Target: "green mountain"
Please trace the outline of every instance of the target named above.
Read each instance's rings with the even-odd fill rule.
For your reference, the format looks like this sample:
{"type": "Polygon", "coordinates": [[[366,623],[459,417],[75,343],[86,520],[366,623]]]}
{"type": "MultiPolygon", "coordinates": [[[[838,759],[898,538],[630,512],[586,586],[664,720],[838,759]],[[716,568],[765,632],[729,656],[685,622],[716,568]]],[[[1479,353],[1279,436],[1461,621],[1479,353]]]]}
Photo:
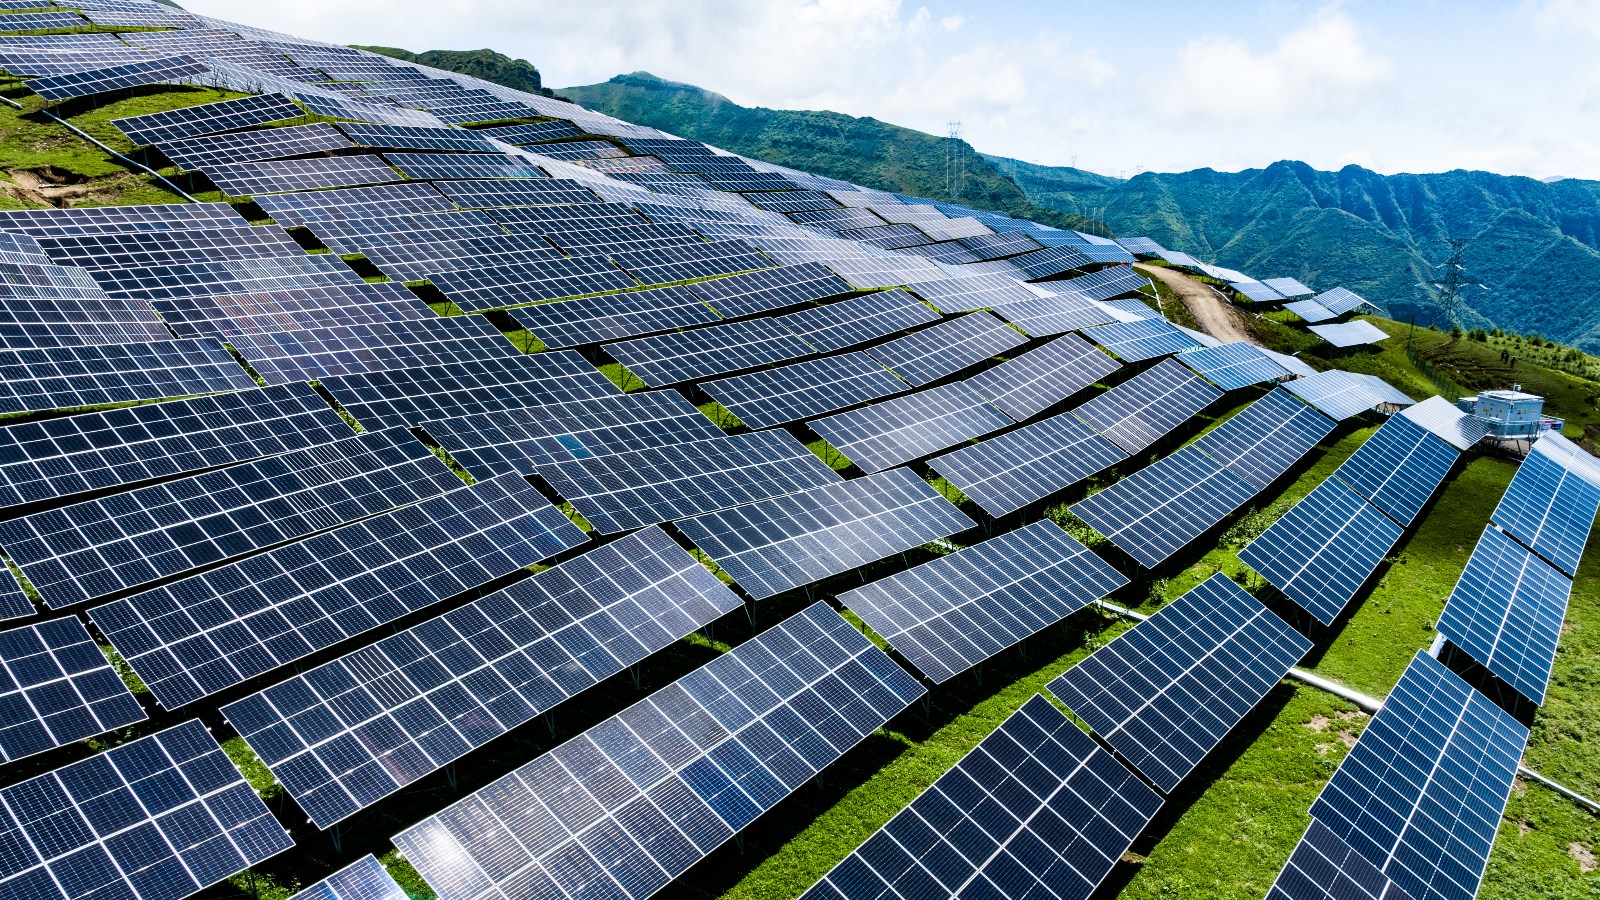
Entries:
{"type": "Polygon", "coordinates": [[[1535,333],[1593,351],[1600,350],[1600,182],[1569,180],[1551,182],[1472,171],[1386,176],[1353,165],[1332,173],[1290,160],[1233,174],[1204,169],[1180,173],[1145,173],[1128,180],[992,157],[1040,205],[1093,218],[1118,235],[1147,235],[1169,247],[1264,278],[1289,274],[1320,290],[1342,284],[1385,305],[1401,320],[1433,321],[1438,313],[1431,291],[1421,285],[1449,255],[1448,237],[1470,240],[1463,257],[1468,274],[1482,281],[1489,290],[1470,288],[1464,298],[1468,322],[1497,325],[1521,333],[1535,333]]]}
{"type": "Polygon", "coordinates": [[[391,47],[352,45],[359,49],[415,63],[471,76],[518,90],[553,97],[553,92],[543,86],[540,72],[532,63],[522,59],[515,59],[488,49],[465,51],[432,50],[419,53],[391,47]]]}
{"type": "MultiPolygon", "coordinates": [[[[639,71],[598,84],[559,89],[560,94],[585,106],[629,122],[649,126],[755,158],[875,188],[937,199],[951,199],[946,175],[949,139],[870,119],[825,111],[793,111],[742,107],[722,95],[639,71]]],[[[955,200],[972,206],[1017,215],[1059,227],[1082,229],[1088,225],[1081,217],[1033,204],[1019,185],[963,142],[956,145],[964,173],[955,200]]]]}

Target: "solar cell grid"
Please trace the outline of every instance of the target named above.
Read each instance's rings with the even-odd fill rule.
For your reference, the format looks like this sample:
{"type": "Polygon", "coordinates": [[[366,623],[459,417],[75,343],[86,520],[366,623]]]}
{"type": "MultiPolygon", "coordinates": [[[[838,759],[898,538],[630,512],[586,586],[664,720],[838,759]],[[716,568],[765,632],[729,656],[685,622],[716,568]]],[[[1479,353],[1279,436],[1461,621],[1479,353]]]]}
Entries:
{"type": "MultiPolygon", "coordinates": [[[[33,50],[10,46],[11,40],[4,40],[0,45],[0,68],[15,77],[40,76],[60,76],[125,64],[149,61],[161,58],[160,54],[130,49],[125,46],[120,49],[109,47],[87,46],[77,49],[45,49],[33,50]]],[[[25,6],[36,7],[45,0],[7,0],[8,3],[20,3],[25,6]]],[[[0,3],[0,9],[13,8],[0,3]]]]}
{"type": "Polygon", "coordinates": [[[603,350],[646,385],[664,386],[812,355],[815,350],[769,317],[733,322],[604,345],[603,350]]]}
{"type": "Polygon", "coordinates": [[[880,472],[891,467],[927,456],[949,447],[1010,426],[1012,421],[963,383],[954,383],[887,400],[864,408],[831,415],[808,423],[811,429],[866,472],[880,472]]]}
{"type": "Polygon", "coordinates": [[[740,240],[726,240],[695,243],[610,254],[616,264],[645,284],[662,284],[700,279],[774,267],[776,263],[759,253],[755,248],[740,240]]]}
{"type": "Polygon", "coordinates": [[[760,209],[785,213],[801,212],[830,209],[836,209],[840,206],[832,197],[820,191],[808,190],[756,193],[746,199],[760,209]]]}
{"type": "Polygon", "coordinates": [[[1181,353],[1175,358],[1196,373],[1226,391],[1287,377],[1290,373],[1254,345],[1238,342],[1181,353]]]}
{"type": "Polygon", "coordinates": [[[547,144],[527,148],[527,152],[534,153],[553,159],[571,161],[626,157],[626,152],[607,141],[592,140],[590,141],[567,141],[547,144]]]}
{"type": "Polygon", "coordinates": [[[387,150],[415,150],[498,153],[502,150],[486,138],[466,129],[341,122],[338,128],[356,143],[362,146],[387,150]]]}
{"type": "Polygon", "coordinates": [[[1541,438],[1524,460],[1492,515],[1492,521],[1570,577],[1575,576],[1595,515],[1600,509],[1600,487],[1569,469],[1555,456],[1541,450],[1547,438],[1541,438]]]}
{"type": "Polygon", "coordinates": [[[1115,320],[1105,309],[1085,298],[1072,293],[1061,293],[1055,295],[1005,303],[994,308],[995,313],[1030,335],[1040,337],[1091,328],[1115,320]]]}
{"type": "Polygon", "coordinates": [[[1573,583],[1568,576],[1543,561],[1492,525],[1486,528],[1451,595],[1438,622],[1438,632],[1510,686],[1535,703],[1543,704],[1573,583]]]}
{"type": "MultiPolygon", "coordinates": [[[[835,251],[829,250],[818,259],[858,289],[884,288],[918,284],[932,280],[941,280],[948,276],[933,262],[915,257],[896,257],[892,258],[870,257],[851,258],[835,255],[835,251]]],[[[795,255],[774,250],[770,254],[787,262],[796,261],[782,257],[795,255]]]]}
{"type": "Polygon", "coordinates": [[[1079,406],[1073,413],[1131,455],[1145,449],[1221,397],[1222,393],[1192,374],[1189,370],[1172,360],[1167,360],[1079,406]]]}
{"type": "Polygon", "coordinates": [[[579,231],[602,227],[625,227],[650,223],[631,207],[609,202],[546,206],[491,208],[484,211],[492,220],[502,224],[515,233],[545,234],[554,231],[579,231]]]}
{"type": "Polygon", "coordinates": [[[1040,297],[1015,278],[992,274],[959,277],[922,283],[914,287],[914,291],[945,312],[957,312],[1036,300],[1040,297]]]}
{"type": "Polygon", "coordinates": [[[736,596],[659,528],[651,528],[602,547],[223,708],[224,713],[320,828],[328,827],[550,709],[741,606],[736,596]],[[323,709],[340,710],[339,719],[318,713],[323,709]]]}
{"type": "Polygon", "coordinates": [[[1335,476],[1402,526],[1411,524],[1458,459],[1460,454],[1443,441],[1404,417],[1393,416],[1335,471],[1335,476]]]}
{"type": "Polygon", "coordinates": [[[501,178],[547,178],[547,174],[526,157],[515,154],[471,154],[416,152],[386,152],[383,158],[410,179],[431,180],[501,178]]]}
{"type": "Polygon", "coordinates": [[[159,141],[156,146],[167,159],[186,171],[197,171],[208,165],[235,163],[321,154],[353,147],[353,143],[329,124],[319,123],[159,141]]]}
{"type": "Polygon", "coordinates": [[[537,472],[601,534],[611,534],[772,497],[820,487],[839,481],[841,476],[797,440],[783,431],[764,431],[731,436],[713,437],[682,444],[635,449],[624,452],[539,464],[537,472]]]}
{"type": "MultiPolygon", "coordinates": [[[[169,341],[173,335],[144,301],[83,298],[48,299],[4,296],[9,293],[23,293],[0,288],[0,347],[17,350],[169,341]]],[[[48,293],[49,288],[41,288],[37,293],[48,293]]]]}
{"type": "Polygon", "coordinates": [[[250,96],[113,120],[111,124],[121,131],[136,145],[145,146],[171,140],[194,137],[300,118],[304,115],[303,109],[281,94],[274,93],[250,96]]]}
{"type": "Polygon", "coordinates": [[[666,223],[566,231],[554,231],[541,236],[565,253],[573,255],[605,255],[611,252],[624,252],[705,242],[700,236],[685,226],[675,223],[666,223]]]}
{"type": "Polygon", "coordinates": [[[305,255],[252,259],[216,260],[182,264],[142,266],[91,272],[109,296],[151,299],[190,297],[343,283],[350,284],[362,283],[362,279],[341,260],[331,255],[305,255]]]}
{"type": "MultiPolygon", "coordinates": [[[[27,86],[47,102],[51,103],[152,84],[183,83],[191,77],[204,74],[206,67],[186,57],[174,56],[110,66],[82,72],[41,77],[28,81],[27,86]]],[[[36,14],[41,18],[57,14],[64,18],[58,25],[36,24],[32,28],[83,27],[79,17],[73,13],[50,14],[36,14]]],[[[15,25],[21,16],[8,16],[0,21],[15,25]]]]}
{"type": "Polygon", "coordinates": [[[824,209],[812,211],[790,213],[789,217],[799,224],[832,230],[856,229],[880,226],[887,223],[871,211],[864,209],[824,209]]]}
{"type": "Polygon", "coordinates": [[[31,210],[0,210],[0,230],[27,234],[35,237],[118,231],[163,231],[175,228],[186,230],[207,227],[230,226],[248,226],[248,222],[226,203],[212,203],[63,208],[31,210]]]}
{"type": "Polygon", "coordinates": [[[1047,519],[839,595],[839,600],[933,682],[942,683],[1127,584],[1128,580],[1047,519]]]}
{"type": "Polygon", "coordinates": [[[557,120],[527,124],[519,124],[478,129],[476,134],[515,145],[536,143],[580,136],[581,131],[567,122],[557,120]]]}
{"type": "Polygon", "coordinates": [[[422,501],[93,609],[90,616],[165,708],[175,709],[460,594],[584,543],[585,536],[518,476],[507,476],[456,488],[422,501]]]}
{"type": "Polygon", "coordinates": [[[42,236],[37,239],[41,249],[56,264],[97,270],[179,264],[202,260],[213,260],[304,256],[304,250],[280,228],[251,227],[217,227],[193,230],[157,232],[105,232],[90,234],[42,236]]]}
{"type": "Polygon", "coordinates": [[[1256,488],[1192,446],[1183,449],[1073,505],[1070,510],[1147,568],[1153,568],[1245,504],[1256,492],[1256,488]]]}
{"type": "Polygon", "coordinates": [[[1018,422],[1023,422],[1102,379],[1119,368],[1118,364],[1087,342],[1068,333],[1041,347],[1027,352],[967,379],[964,383],[1018,422]]]}
{"type": "Polygon", "coordinates": [[[0,763],[7,763],[147,719],[145,713],[79,620],[70,616],[0,632],[0,763]]]}
{"type": "Polygon", "coordinates": [[[408,896],[374,857],[368,854],[331,875],[296,893],[289,900],[407,900],[408,896]]]}
{"type": "Polygon", "coordinates": [[[1079,249],[1069,246],[1042,249],[1010,258],[1009,262],[1022,270],[1028,279],[1042,279],[1072,271],[1093,264],[1094,260],[1079,249]]]}
{"type": "Polygon", "coordinates": [[[547,347],[572,347],[644,335],[719,321],[719,317],[695,294],[681,286],[660,288],[568,300],[512,309],[507,312],[516,322],[534,335],[547,347]]]}
{"type": "Polygon", "coordinates": [[[641,900],[655,893],[921,696],[925,691],[889,658],[820,602],[397,836],[394,842],[444,900],[483,900],[530,887],[641,900]]]}
{"type": "Polygon", "coordinates": [[[1492,429],[1490,423],[1461,411],[1454,404],[1440,396],[1433,396],[1402,411],[1399,415],[1409,419],[1461,451],[1469,450],[1492,429]]]}
{"type": "Polygon", "coordinates": [[[1316,295],[1313,299],[1317,304],[1330,311],[1336,316],[1350,312],[1364,305],[1373,306],[1368,301],[1348,289],[1341,287],[1337,287],[1329,291],[1316,295]]]}
{"type": "Polygon", "coordinates": [[[1335,424],[1282,390],[1273,390],[1198,439],[1193,445],[1258,490],[1264,490],[1333,430],[1335,424]]]}
{"type": "Polygon", "coordinates": [[[448,212],[453,215],[436,217],[438,222],[470,222],[492,225],[492,220],[482,213],[456,211],[456,207],[428,184],[395,184],[259,197],[255,202],[284,227],[307,226],[320,235],[324,220],[378,220],[398,218],[423,230],[434,219],[423,214],[448,212]]]}
{"type": "Polygon", "coordinates": [[[256,385],[220,344],[214,342],[182,340],[95,346],[0,350],[0,412],[42,411],[246,389],[256,385]]]}
{"type": "Polygon", "coordinates": [[[358,435],[264,459],[27,516],[0,523],[0,543],[49,605],[58,608],[116,593],[440,493],[458,483],[446,466],[401,429],[358,435]]]}
{"type": "Polygon", "coordinates": [[[1246,302],[1271,303],[1280,302],[1286,298],[1277,291],[1266,284],[1256,281],[1236,281],[1228,285],[1232,290],[1243,297],[1246,302]]]}
{"type": "Polygon", "coordinates": [[[865,354],[846,353],[703,383],[700,388],[751,428],[761,428],[796,421],[889,396],[907,390],[907,385],[865,354]]]}
{"type": "Polygon", "coordinates": [[[370,324],[320,327],[284,332],[232,336],[228,340],[239,354],[268,385],[317,380],[326,376],[453,363],[486,358],[517,356],[519,351],[487,320],[474,315],[370,324]]]}
{"type": "Polygon", "coordinates": [[[600,202],[600,198],[579,182],[568,178],[549,178],[543,179],[487,180],[461,180],[441,181],[435,187],[462,208],[474,208],[575,204],[580,205],[600,202]]]}
{"type": "Polygon", "coordinates": [[[992,516],[999,517],[1044,498],[1128,458],[1116,445],[1086,426],[1068,412],[929,460],[929,465],[992,516]]]}
{"type": "Polygon", "coordinates": [[[1470,900],[1477,892],[1529,731],[1425,653],[1420,650],[1310,810],[1313,816],[1416,900],[1470,900]]]}
{"type": "Polygon", "coordinates": [[[974,312],[872,347],[865,352],[916,387],[934,382],[1027,343],[1026,337],[988,313],[974,312]]]}
{"type": "Polygon", "coordinates": [[[198,719],[189,721],[0,790],[0,832],[10,836],[10,850],[0,889],[19,897],[60,900],[89,896],[141,897],[179,900],[291,847],[294,843],[198,719]]]}
{"type": "Polygon", "coordinates": [[[34,615],[36,611],[30,599],[11,574],[8,566],[5,577],[0,578],[0,622],[34,615]]]}
{"type": "Polygon", "coordinates": [[[1401,537],[1403,528],[1332,477],[1322,483],[1239,553],[1241,559],[1294,602],[1325,624],[1332,624],[1401,537]]]}
{"type": "Polygon", "coordinates": [[[1136,291],[1149,285],[1148,279],[1138,273],[1129,265],[1114,266],[1058,283],[1053,286],[1063,288],[1093,300],[1105,301],[1118,296],[1136,291]]]}
{"type": "Polygon", "coordinates": [[[805,900],[875,900],[881,898],[963,897],[1056,897],[1077,900],[1091,896],[1158,810],[1162,801],[1039,694],[1031,699],[804,895],[805,900]]]}
{"type": "Polygon", "coordinates": [[[305,159],[206,164],[200,169],[226,196],[245,197],[264,194],[400,182],[404,177],[376,156],[348,155],[305,159]]]}
{"type": "Polygon", "coordinates": [[[831,352],[871,341],[939,320],[939,315],[905,291],[899,289],[872,293],[779,316],[774,320],[822,352],[831,352]]]}
{"type": "Polygon", "coordinates": [[[1319,822],[1313,819],[1308,829],[1269,891],[1266,900],[1411,900],[1410,895],[1396,885],[1319,822]]]}
{"type": "Polygon", "coordinates": [[[605,258],[589,256],[528,261],[477,268],[460,269],[430,275],[430,281],[453,303],[465,313],[576,296],[614,292],[638,286],[636,281],[605,258]]]}
{"type": "Polygon", "coordinates": [[[1383,330],[1364,320],[1357,320],[1345,323],[1307,326],[1307,330],[1338,348],[1342,348],[1377,343],[1388,339],[1389,335],[1383,330]]]}
{"type": "Polygon", "coordinates": [[[1124,360],[1137,361],[1199,348],[1198,342],[1163,320],[1157,318],[1130,322],[1113,323],[1085,330],[1083,334],[1124,360]]]}
{"type": "Polygon", "coordinates": [[[316,287],[158,300],[151,302],[168,325],[182,337],[228,336],[242,334],[261,334],[317,327],[381,323],[434,318],[436,313],[400,283],[340,284],[316,287]]]}
{"type": "Polygon", "coordinates": [[[1038,242],[1022,234],[1010,233],[984,235],[962,238],[957,243],[973,252],[978,258],[986,260],[1004,258],[1042,249],[1038,242]]]}
{"type": "Polygon", "coordinates": [[[1399,402],[1399,397],[1392,396],[1377,385],[1351,373],[1340,370],[1329,370],[1288,382],[1284,387],[1331,417],[1341,421],[1368,411],[1388,403],[1399,402]]]}
{"type": "Polygon", "coordinates": [[[1089,724],[1090,728],[1155,784],[1156,788],[1169,794],[1311,647],[1310,643],[1223,574],[1218,572],[1050,682],[1047,689],[1089,724]]]}
{"type": "Polygon", "coordinates": [[[935,243],[910,246],[901,249],[897,252],[908,255],[920,256],[948,265],[976,264],[982,262],[977,255],[952,241],[943,241],[935,243]]]}
{"type": "Polygon", "coordinates": [[[576,354],[565,350],[492,359],[481,359],[448,366],[433,366],[331,377],[322,381],[323,388],[350,414],[369,428],[383,428],[395,425],[417,425],[423,421],[621,394],[612,382],[576,354]]]}
{"type": "Polygon", "coordinates": [[[713,307],[726,316],[733,317],[756,314],[817,301],[851,292],[851,286],[820,264],[812,262],[734,275],[694,284],[691,289],[713,307]]]}
{"type": "Polygon", "coordinates": [[[1313,300],[1308,299],[1284,304],[1284,308],[1294,313],[1306,322],[1317,323],[1326,321],[1336,318],[1337,314],[1313,300]]]}

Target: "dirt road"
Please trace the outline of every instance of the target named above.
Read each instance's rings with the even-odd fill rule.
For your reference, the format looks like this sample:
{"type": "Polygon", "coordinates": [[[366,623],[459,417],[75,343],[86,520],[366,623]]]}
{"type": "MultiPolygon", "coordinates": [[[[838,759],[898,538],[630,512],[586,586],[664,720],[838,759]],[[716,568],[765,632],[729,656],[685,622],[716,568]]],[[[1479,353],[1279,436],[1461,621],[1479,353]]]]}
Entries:
{"type": "Polygon", "coordinates": [[[1175,269],[1140,265],[1135,268],[1141,273],[1160,280],[1184,303],[1204,332],[1226,343],[1237,342],[1254,342],[1242,322],[1241,313],[1208,286],[1175,269]]]}

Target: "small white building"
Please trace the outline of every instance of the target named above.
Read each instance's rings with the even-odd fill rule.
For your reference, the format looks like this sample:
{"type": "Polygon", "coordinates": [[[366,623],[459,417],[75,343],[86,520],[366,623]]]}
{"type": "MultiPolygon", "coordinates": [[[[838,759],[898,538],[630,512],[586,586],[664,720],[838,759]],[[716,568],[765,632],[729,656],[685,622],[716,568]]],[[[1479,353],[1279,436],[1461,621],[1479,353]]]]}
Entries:
{"type": "Polygon", "coordinates": [[[1457,405],[1459,409],[1490,425],[1489,437],[1501,440],[1522,440],[1534,438],[1544,431],[1554,429],[1559,431],[1564,424],[1563,420],[1545,417],[1542,411],[1544,401],[1542,397],[1520,391],[1521,385],[1516,385],[1512,390],[1484,390],[1475,396],[1459,398],[1457,405]]]}

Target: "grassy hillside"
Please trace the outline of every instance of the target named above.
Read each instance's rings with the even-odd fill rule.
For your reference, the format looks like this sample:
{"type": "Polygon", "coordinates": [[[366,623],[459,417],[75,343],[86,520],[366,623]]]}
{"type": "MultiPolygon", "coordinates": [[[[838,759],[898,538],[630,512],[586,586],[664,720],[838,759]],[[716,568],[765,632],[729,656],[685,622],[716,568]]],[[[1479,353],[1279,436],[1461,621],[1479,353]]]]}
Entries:
{"type": "Polygon", "coordinates": [[[543,86],[541,74],[533,64],[523,59],[515,59],[488,49],[464,51],[430,50],[419,53],[393,47],[354,45],[356,48],[402,60],[471,76],[518,90],[553,97],[553,92],[543,86]]]}
{"type": "Polygon", "coordinates": [[[1262,169],[1227,174],[1207,169],[1181,173],[1144,173],[1124,182],[1075,170],[999,160],[1035,202],[1054,209],[1103,217],[1107,228],[1121,235],[1147,234],[1168,246],[1261,277],[1291,275],[1320,290],[1343,284],[1384,304],[1402,321],[1414,313],[1422,323],[1433,321],[1436,312],[1430,291],[1420,285],[1448,255],[1447,237],[1473,240],[1465,255],[1467,270],[1490,288],[1467,294],[1469,323],[1491,324],[1526,334],[1535,333],[1592,350],[1600,350],[1600,182],[1569,180],[1552,183],[1482,172],[1384,176],[1352,165],[1337,172],[1317,171],[1299,162],[1279,162],[1262,169]]]}

